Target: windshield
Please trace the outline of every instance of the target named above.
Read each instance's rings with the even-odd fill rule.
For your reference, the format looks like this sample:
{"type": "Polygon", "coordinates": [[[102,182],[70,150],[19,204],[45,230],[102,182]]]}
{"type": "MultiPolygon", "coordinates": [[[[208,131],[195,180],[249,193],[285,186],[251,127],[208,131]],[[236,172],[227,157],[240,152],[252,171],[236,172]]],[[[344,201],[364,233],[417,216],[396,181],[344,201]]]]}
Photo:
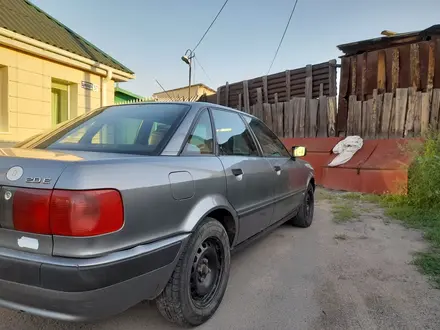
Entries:
{"type": "Polygon", "coordinates": [[[157,155],[166,144],[176,128],[189,109],[190,105],[167,103],[151,103],[149,104],[136,104],[103,108],[95,110],[69,121],[63,123],[48,131],[31,138],[16,146],[17,148],[36,149],[93,151],[151,155],[157,155]]]}

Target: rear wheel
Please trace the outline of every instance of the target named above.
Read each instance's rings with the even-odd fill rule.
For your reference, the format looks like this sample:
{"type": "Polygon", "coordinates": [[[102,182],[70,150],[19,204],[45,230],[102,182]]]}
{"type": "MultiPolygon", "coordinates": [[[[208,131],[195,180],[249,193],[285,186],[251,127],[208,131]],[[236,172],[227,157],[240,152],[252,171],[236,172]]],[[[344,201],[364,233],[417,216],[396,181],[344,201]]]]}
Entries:
{"type": "Polygon", "coordinates": [[[191,237],[167,285],[156,301],[160,313],[168,320],[183,326],[197,326],[207,321],[215,312],[219,306],[226,290],[230,268],[230,249],[228,236],[223,226],[216,219],[208,218],[191,237]]]}
{"type": "Polygon", "coordinates": [[[297,214],[290,222],[295,226],[304,228],[308,227],[312,224],[314,212],[314,191],[313,186],[309,184],[304,197],[303,201],[297,214]]]}

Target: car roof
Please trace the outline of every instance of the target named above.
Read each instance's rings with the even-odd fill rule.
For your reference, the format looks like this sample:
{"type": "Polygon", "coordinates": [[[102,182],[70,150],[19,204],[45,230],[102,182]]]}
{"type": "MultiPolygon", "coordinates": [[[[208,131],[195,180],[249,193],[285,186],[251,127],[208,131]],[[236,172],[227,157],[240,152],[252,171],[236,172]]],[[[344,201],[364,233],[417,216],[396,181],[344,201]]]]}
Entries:
{"type": "Polygon", "coordinates": [[[206,107],[222,109],[234,112],[240,114],[256,118],[256,117],[248,113],[232,108],[212,103],[204,102],[140,102],[138,103],[133,103],[114,105],[109,106],[109,107],[113,107],[118,106],[116,107],[125,106],[147,105],[164,104],[173,104],[190,105],[191,107],[190,112],[195,112],[202,108],[206,107]]]}

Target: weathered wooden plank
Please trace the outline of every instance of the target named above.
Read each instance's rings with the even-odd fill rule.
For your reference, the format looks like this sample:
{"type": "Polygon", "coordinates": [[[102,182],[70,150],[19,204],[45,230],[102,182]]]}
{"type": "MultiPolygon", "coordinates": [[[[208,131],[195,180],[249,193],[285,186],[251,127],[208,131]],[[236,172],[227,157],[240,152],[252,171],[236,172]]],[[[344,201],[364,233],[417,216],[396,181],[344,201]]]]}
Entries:
{"type": "Polygon", "coordinates": [[[310,99],[309,102],[309,124],[308,137],[316,137],[318,128],[317,124],[319,101],[316,99],[310,99]]]}
{"type": "Polygon", "coordinates": [[[313,93],[313,85],[312,66],[307,64],[306,68],[305,89],[305,107],[304,118],[305,128],[304,132],[305,136],[308,136],[308,131],[310,126],[310,122],[309,117],[310,116],[309,101],[312,97],[313,93]]]}
{"type": "Polygon", "coordinates": [[[412,87],[411,87],[409,88],[408,89],[408,107],[404,132],[403,136],[406,137],[410,137],[414,136],[414,121],[415,109],[417,98],[416,89],[412,87]]]}
{"type": "Polygon", "coordinates": [[[396,91],[396,101],[395,112],[393,112],[394,116],[394,120],[392,123],[390,133],[390,137],[402,138],[404,130],[405,124],[405,119],[407,110],[408,94],[408,88],[397,88],[396,91]]]}
{"type": "Polygon", "coordinates": [[[294,124],[294,137],[300,137],[300,131],[301,111],[301,99],[303,98],[295,97],[292,100],[293,104],[294,124]]]}
{"type": "Polygon", "coordinates": [[[277,135],[280,137],[284,137],[284,102],[279,102],[277,103],[276,104],[276,119],[277,135]]]}
{"type": "Polygon", "coordinates": [[[362,109],[362,134],[361,136],[365,139],[366,139],[370,138],[369,134],[369,130],[371,117],[372,105],[373,101],[371,98],[370,100],[364,101],[363,100],[362,109]]]}
{"type": "Polygon", "coordinates": [[[428,81],[429,59],[429,41],[423,41],[418,43],[419,49],[419,66],[420,86],[420,90],[424,92],[426,92],[428,88],[427,87],[428,81]]]}
{"type": "Polygon", "coordinates": [[[335,59],[329,61],[329,95],[331,96],[335,96],[337,95],[336,76],[336,65],[337,63],[335,59]]]}
{"type": "Polygon", "coordinates": [[[277,105],[276,103],[272,103],[271,106],[271,116],[272,122],[271,126],[274,133],[278,136],[279,136],[278,128],[277,123],[277,105]]]}
{"type": "Polygon", "coordinates": [[[351,135],[356,135],[361,136],[362,128],[362,106],[363,102],[361,101],[355,101],[354,108],[354,113],[353,130],[353,134],[351,135]]]}
{"type": "Polygon", "coordinates": [[[278,103],[278,93],[274,93],[274,103],[278,103]]]}
{"type": "Polygon", "coordinates": [[[374,89],[377,89],[377,80],[378,58],[378,51],[374,50],[367,53],[366,68],[366,83],[365,92],[364,90],[365,95],[372,95],[374,89]]]}
{"type": "Polygon", "coordinates": [[[420,68],[419,49],[419,45],[416,43],[410,45],[410,68],[411,86],[416,88],[417,89],[421,88],[420,87],[420,68]]]}
{"type": "Polygon", "coordinates": [[[372,104],[371,109],[369,126],[368,130],[369,134],[367,135],[371,138],[376,138],[377,118],[377,106],[378,90],[374,88],[373,93],[372,104]]]}
{"type": "Polygon", "coordinates": [[[357,74],[356,76],[357,70],[357,58],[356,56],[352,56],[350,57],[351,71],[351,79],[350,77],[351,83],[351,87],[350,94],[352,95],[356,95],[356,86],[357,82],[356,80],[357,74]]]}
{"type": "Polygon", "coordinates": [[[428,134],[429,126],[430,106],[430,93],[428,92],[424,92],[426,93],[422,93],[421,108],[421,121],[420,119],[421,125],[421,132],[422,136],[426,136],[427,132],[428,134]]]}
{"type": "Polygon", "coordinates": [[[265,124],[271,129],[272,129],[272,118],[271,105],[268,103],[264,103],[263,106],[263,116],[265,124]]]}
{"type": "Polygon", "coordinates": [[[389,136],[389,132],[391,117],[393,105],[393,93],[385,93],[384,95],[384,99],[382,113],[381,128],[379,134],[380,138],[388,138],[389,136]]]}
{"type": "Polygon", "coordinates": [[[430,125],[432,129],[436,130],[439,128],[440,108],[440,89],[433,89],[433,95],[431,105],[430,125]]]}
{"type": "MultiPolygon", "coordinates": [[[[435,44],[433,41],[429,42],[428,65],[427,84],[427,92],[431,91],[434,87],[434,83],[435,63],[435,44]]],[[[440,63],[437,63],[437,65],[440,65],[440,63]]]]}
{"type": "Polygon", "coordinates": [[[238,102],[237,109],[241,111],[242,109],[242,95],[240,92],[238,95],[238,102]]]}
{"type": "Polygon", "coordinates": [[[324,86],[322,82],[319,87],[319,97],[324,96],[324,86]]]}
{"type": "Polygon", "coordinates": [[[254,110],[255,111],[254,116],[258,117],[258,118],[262,119],[264,118],[263,113],[263,97],[262,88],[260,87],[256,89],[257,95],[257,103],[255,104],[256,106],[254,110]]]}
{"type": "Polygon", "coordinates": [[[226,82],[225,89],[225,95],[224,104],[225,106],[229,106],[229,84],[230,83],[226,82]]]}
{"type": "Polygon", "coordinates": [[[380,135],[381,124],[382,120],[383,108],[383,104],[384,94],[378,94],[376,98],[376,123],[375,134],[375,138],[378,138],[380,135]]]}
{"type": "Polygon", "coordinates": [[[216,99],[216,103],[220,105],[222,103],[220,103],[221,101],[220,96],[221,98],[220,93],[221,95],[221,87],[218,87],[217,90],[216,99]]]}
{"type": "Polygon", "coordinates": [[[317,136],[320,137],[327,137],[327,122],[328,124],[327,115],[327,103],[328,105],[327,97],[323,95],[319,97],[319,101],[318,120],[318,131],[317,136]]]}
{"type": "Polygon", "coordinates": [[[434,79],[433,88],[440,88],[440,38],[437,37],[434,41],[435,45],[434,55],[435,63],[437,63],[437,64],[434,69],[434,79]]]}
{"type": "Polygon", "coordinates": [[[350,71],[350,58],[346,57],[342,57],[341,59],[340,80],[339,91],[339,95],[340,97],[344,97],[348,96],[349,92],[350,71]]]}
{"type": "Polygon", "coordinates": [[[306,99],[304,98],[300,98],[299,107],[300,107],[299,118],[299,137],[305,137],[306,127],[305,128],[306,111],[305,113],[306,105],[306,99]]]}
{"type": "Polygon", "coordinates": [[[400,71],[399,73],[400,57],[400,53],[398,48],[394,48],[392,54],[392,67],[391,86],[392,92],[395,92],[396,90],[399,86],[399,77],[400,71]]]}
{"type": "Polygon", "coordinates": [[[420,136],[421,132],[421,122],[422,102],[422,92],[417,92],[416,95],[416,99],[414,113],[414,136],[416,137],[420,136]]]}
{"type": "Polygon", "coordinates": [[[263,97],[264,103],[268,103],[268,89],[267,76],[263,76],[262,78],[263,82],[263,97]]]}
{"type": "Polygon", "coordinates": [[[250,109],[249,92],[248,86],[248,82],[249,81],[245,80],[243,82],[243,97],[244,111],[247,113],[249,113],[250,109]]]}
{"type": "Polygon", "coordinates": [[[347,135],[349,136],[354,134],[355,116],[354,112],[355,110],[355,104],[357,101],[356,95],[350,95],[349,98],[348,107],[347,126],[347,135]]]}
{"type": "Polygon", "coordinates": [[[378,52],[377,65],[377,89],[380,93],[384,93],[386,89],[386,56],[385,51],[382,50],[378,52]]]}
{"type": "Polygon", "coordinates": [[[288,138],[292,138],[293,134],[294,126],[293,127],[294,122],[293,101],[294,100],[290,100],[285,102],[284,103],[284,137],[288,138]]]}
{"type": "Polygon", "coordinates": [[[285,75],[286,73],[286,78],[285,76],[286,82],[286,99],[287,101],[290,100],[291,96],[291,92],[290,75],[290,70],[286,70],[285,75]]]}
{"type": "Polygon", "coordinates": [[[332,137],[336,135],[336,110],[337,112],[336,105],[336,98],[335,96],[332,96],[328,97],[327,113],[328,121],[328,136],[332,137]]]}

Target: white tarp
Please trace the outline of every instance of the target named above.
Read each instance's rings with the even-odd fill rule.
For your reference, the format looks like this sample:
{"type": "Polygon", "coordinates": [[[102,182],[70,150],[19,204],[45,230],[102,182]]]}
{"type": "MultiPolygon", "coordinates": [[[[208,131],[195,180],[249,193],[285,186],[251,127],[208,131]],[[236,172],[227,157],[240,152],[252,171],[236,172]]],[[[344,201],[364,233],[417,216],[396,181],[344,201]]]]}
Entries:
{"type": "Polygon", "coordinates": [[[328,166],[333,167],[341,165],[349,161],[358,150],[362,148],[363,144],[363,139],[359,136],[348,136],[343,140],[338,143],[333,149],[333,153],[337,154],[338,156],[332,160],[328,166]]]}

